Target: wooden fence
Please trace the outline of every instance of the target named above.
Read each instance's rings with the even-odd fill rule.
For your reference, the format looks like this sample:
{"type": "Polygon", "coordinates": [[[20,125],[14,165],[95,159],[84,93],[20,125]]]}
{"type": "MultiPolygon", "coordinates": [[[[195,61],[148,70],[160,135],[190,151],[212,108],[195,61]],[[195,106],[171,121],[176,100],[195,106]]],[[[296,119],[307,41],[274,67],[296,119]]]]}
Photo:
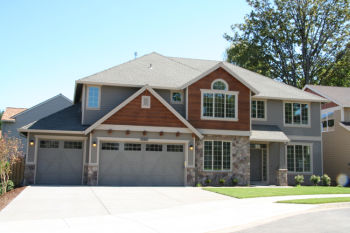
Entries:
{"type": "Polygon", "coordinates": [[[14,183],[16,187],[20,186],[22,183],[24,177],[24,173],[25,163],[24,158],[21,158],[13,164],[11,168],[10,181],[11,179],[14,183]]]}

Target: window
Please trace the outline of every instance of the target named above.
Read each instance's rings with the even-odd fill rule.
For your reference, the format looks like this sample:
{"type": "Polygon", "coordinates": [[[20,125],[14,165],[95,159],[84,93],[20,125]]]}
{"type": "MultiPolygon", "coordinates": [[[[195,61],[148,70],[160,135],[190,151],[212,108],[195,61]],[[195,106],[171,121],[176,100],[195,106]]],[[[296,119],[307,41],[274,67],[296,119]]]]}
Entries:
{"type": "Polygon", "coordinates": [[[129,143],[125,143],[124,146],[124,150],[127,151],[141,151],[141,144],[135,144],[129,143]]]}
{"type": "Polygon", "coordinates": [[[231,144],[230,142],[222,141],[204,141],[204,170],[218,171],[229,170],[230,170],[231,166],[230,167],[231,161],[231,144]]]}
{"type": "Polygon", "coordinates": [[[334,131],[334,123],[335,125],[334,117],[334,113],[333,111],[329,111],[321,114],[322,122],[322,132],[325,132],[334,131]]]}
{"type": "Polygon", "coordinates": [[[223,92],[207,90],[202,90],[202,118],[209,119],[226,119],[237,120],[237,92],[229,92],[225,91],[223,92]]]}
{"type": "Polygon", "coordinates": [[[88,88],[88,96],[87,107],[90,108],[94,109],[99,108],[100,89],[99,87],[91,86],[89,87],[88,88]]]}
{"type": "Polygon", "coordinates": [[[212,89],[217,90],[228,90],[227,83],[223,80],[215,80],[212,84],[212,89]]]}
{"type": "Polygon", "coordinates": [[[183,145],[167,145],[167,152],[183,152],[183,145]]]}
{"type": "Polygon", "coordinates": [[[287,167],[288,171],[293,172],[311,172],[311,149],[310,145],[288,145],[287,148],[287,167]]]}
{"type": "Polygon", "coordinates": [[[154,151],[161,152],[162,150],[162,145],[160,144],[146,144],[146,151],[154,151]]]}
{"type": "Polygon", "coordinates": [[[119,149],[119,143],[102,143],[102,150],[113,150],[118,151],[119,149]]]}
{"type": "Polygon", "coordinates": [[[142,108],[150,108],[151,106],[151,101],[150,96],[142,96],[141,107],[142,108]]]}
{"type": "Polygon", "coordinates": [[[82,142],[80,141],[64,141],[64,148],[67,149],[82,149],[82,142]]]}
{"type": "Polygon", "coordinates": [[[182,104],[183,102],[183,96],[182,98],[183,94],[182,91],[171,91],[171,103],[176,104],[182,104]]]}
{"type": "Polygon", "coordinates": [[[286,125],[298,125],[302,126],[309,125],[309,104],[299,103],[284,103],[284,116],[285,120],[284,121],[286,125]]]}
{"type": "Polygon", "coordinates": [[[59,146],[59,141],[51,140],[41,140],[40,143],[40,148],[58,148],[59,146]]]}
{"type": "Polygon", "coordinates": [[[265,119],[265,101],[256,100],[252,100],[251,105],[251,117],[254,119],[265,119]]]}

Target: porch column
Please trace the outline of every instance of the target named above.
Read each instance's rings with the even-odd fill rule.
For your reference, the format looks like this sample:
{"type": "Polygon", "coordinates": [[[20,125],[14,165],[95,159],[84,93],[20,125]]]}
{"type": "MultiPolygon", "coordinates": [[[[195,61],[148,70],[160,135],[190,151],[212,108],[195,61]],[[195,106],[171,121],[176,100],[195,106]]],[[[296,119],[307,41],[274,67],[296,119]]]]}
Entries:
{"type": "Polygon", "coordinates": [[[279,160],[279,168],[277,171],[277,185],[282,186],[287,186],[288,184],[288,171],[286,165],[287,164],[286,161],[285,147],[285,143],[280,143],[279,160]]]}

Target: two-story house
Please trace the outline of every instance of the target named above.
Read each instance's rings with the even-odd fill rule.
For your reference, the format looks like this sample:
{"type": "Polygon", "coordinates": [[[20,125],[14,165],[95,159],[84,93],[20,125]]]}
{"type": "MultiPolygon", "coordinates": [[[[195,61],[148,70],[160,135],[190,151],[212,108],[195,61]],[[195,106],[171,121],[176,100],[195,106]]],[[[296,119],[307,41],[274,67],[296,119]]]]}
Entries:
{"type": "Polygon", "coordinates": [[[294,174],[322,174],[320,112],[320,105],[325,99],[228,63],[217,61],[168,57],[156,53],[155,52],[76,81],[74,100],[74,105],[20,129],[28,138],[28,152],[25,175],[27,183],[45,184],[129,185],[181,185],[192,186],[210,179],[214,185],[223,177],[229,185],[232,178],[237,178],[240,185],[259,183],[285,185],[293,180],[294,174]]]}
{"type": "Polygon", "coordinates": [[[338,183],[345,185],[350,185],[350,88],[342,87],[324,86],[306,85],[303,90],[320,96],[329,100],[329,102],[322,104],[321,116],[322,124],[323,153],[324,173],[328,174],[334,182],[338,180],[338,183]]]}

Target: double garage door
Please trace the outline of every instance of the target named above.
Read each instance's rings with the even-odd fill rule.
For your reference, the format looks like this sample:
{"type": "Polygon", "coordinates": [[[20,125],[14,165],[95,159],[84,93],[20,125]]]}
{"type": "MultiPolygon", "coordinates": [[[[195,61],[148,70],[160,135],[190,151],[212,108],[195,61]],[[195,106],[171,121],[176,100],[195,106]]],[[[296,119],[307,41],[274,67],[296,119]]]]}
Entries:
{"type": "MultiPolygon", "coordinates": [[[[126,186],[184,186],[184,165],[185,157],[183,144],[163,144],[139,143],[117,142],[101,142],[99,145],[99,166],[98,181],[99,185],[126,186]]],[[[82,185],[83,163],[83,151],[84,141],[51,140],[41,139],[38,146],[37,159],[36,184],[47,185],[82,185]]]]}
{"type": "Polygon", "coordinates": [[[82,185],[83,158],[83,141],[79,141],[51,140],[41,139],[39,141],[37,159],[36,184],[49,185],[82,185]]]}
{"type": "Polygon", "coordinates": [[[100,142],[99,165],[99,185],[132,186],[184,186],[184,146],[181,144],[162,144],[140,143],[116,142],[100,142]]]}

